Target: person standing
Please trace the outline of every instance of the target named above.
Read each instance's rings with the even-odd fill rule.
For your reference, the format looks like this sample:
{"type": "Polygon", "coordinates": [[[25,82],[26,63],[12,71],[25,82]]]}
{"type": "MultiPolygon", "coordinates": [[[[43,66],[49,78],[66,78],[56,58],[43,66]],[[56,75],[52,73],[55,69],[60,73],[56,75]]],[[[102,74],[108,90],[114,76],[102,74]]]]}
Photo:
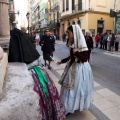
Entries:
{"type": "Polygon", "coordinates": [[[35,40],[36,40],[36,44],[39,44],[40,40],[40,38],[39,33],[36,33],[35,40]]]}
{"type": "Polygon", "coordinates": [[[91,51],[93,48],[93,43],[94,45],[92,37],[90,35],[90,31],[87,31],[86,34],[85,38],[88,49],[88,61],[90,61],[90,57],[91,51]]]}
{"type": "Polygon", "coordinates": [[[60,96],[64,104],[65,110],[67,115],[70,113],[74,113],[75,110],[83,111],[84,110],[88,110],[93,100],[93,76],[91,68],[88,61],[88,55],[87,57],[88,52],[88,48],[87,47],[86,42],[81,29],[79,25],[77,23],[76,25],[72,25],[68,27],[67,31],[69,40],[68,43],[68,45],[70,49],[70,56],[62,60],[57,63],[59,65],[67,62],[67,64],[66,66],[59,82],[61,85],[61,89],[60,96]]]}
{"type": "Polygon", "coordinates": [[[51,32],[50,31],[50,35],[54,41],[55,44],[56,41],[56,36],[51,32]]]}
{"type": "Polygon", "coordinates": [[[119,47],[120,35],[120,33],[118,31],[115,36],[115,51],[118,51],[119,47]]]}
{"type": "Polygon", "coordinates": [[[110,32],[109,35],[107,39],[108,45],[107,43],[108,47],[107,46],[109,52],[110,51],[111,51],[110,43],[112,36],[112,34],[110,32]]]}
{"type": "Polygon", "coordinates": [[[66,35],[65,32],[62,36],[63,42],[66,42],[66,35]]]}
{"type": "Polygon", "coordinates": [[[110,42],[110,47],[112,53],[114,51],[114,47],[115,37],[114,33],[112,33],[111,41],[110,42]]]}
{"type": "Polygon", "coordinates": [[[95,37],[96,48],[98,48],[100,36],[98,32],[97,35],[95,37]]]}
{"type": "Polygon", "coordinates": [[[50,34],[49,29],[46,29],[45,31],[45,35],[41,38],[40,45],[41,45],[41,49],[43,52],[43,58],[45,62],[45,67],[46,65],[46,64],[47,59],[49,63],[48,64],[48,69],[51,69],[50,62],[52,61],[51,57],[53,56],[53,52],[55,51],[54,42],[54,40],[52,36],[50,36],[50,34]]]}
{"type": "Polygon", "coordinates": [[[103,49],[103,38],[104,34],[102,32],[100,35],[100,49],[103,49]]]}
{"type": "Polygon", "coordinates": [[[106,32],[104,33],[103,42],[103,49],[107,50],[107,43],[108,33],[106,32]]]}

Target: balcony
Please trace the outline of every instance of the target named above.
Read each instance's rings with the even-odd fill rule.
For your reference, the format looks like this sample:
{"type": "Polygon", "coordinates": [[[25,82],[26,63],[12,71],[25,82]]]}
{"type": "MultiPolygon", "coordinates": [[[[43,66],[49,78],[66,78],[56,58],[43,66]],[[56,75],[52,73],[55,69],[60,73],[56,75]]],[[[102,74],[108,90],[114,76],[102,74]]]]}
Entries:
{"type": "Polygon", "coordinates": [[[59,28],[60,27],[60,23],[58,19],[54,19],[56,20],[51,20],[49,26],[51,28],[59,28]]]}
{"type": "Polygon", "coordinates": [[[74,6],[73,5],[72,12],[74,13],[78,11],[82,11],[83,9],[84,4],[82,3],[80,3],[78,4],[74,6]]]}
{"type": "Polygon", "coordinates": [[[52,9],[48,9],[48,14],[51,14],[52,13],[52,9]]]}
{"type": "Polygon", "coordinates": [[[51,9],[52,12],[56,11],[60,9],[59,2],[58,2],[52,6],[51,9]]]}
{"type": "Polygon", "coordinates": [[[48,24],[41,24],[40,28],[47,28],[48,26],[48,24]]]}

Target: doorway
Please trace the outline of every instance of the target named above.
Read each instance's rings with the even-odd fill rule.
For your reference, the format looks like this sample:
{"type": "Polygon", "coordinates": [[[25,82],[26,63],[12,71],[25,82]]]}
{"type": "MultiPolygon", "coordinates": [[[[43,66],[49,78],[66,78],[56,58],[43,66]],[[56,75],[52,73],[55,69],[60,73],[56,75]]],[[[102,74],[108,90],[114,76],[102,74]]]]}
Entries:
{"type": "Polygon", "coordinates": [[[101,33],[99,34],[103,33],[104,27],[104,20],[97,20],[97,33],[101,33]]]}

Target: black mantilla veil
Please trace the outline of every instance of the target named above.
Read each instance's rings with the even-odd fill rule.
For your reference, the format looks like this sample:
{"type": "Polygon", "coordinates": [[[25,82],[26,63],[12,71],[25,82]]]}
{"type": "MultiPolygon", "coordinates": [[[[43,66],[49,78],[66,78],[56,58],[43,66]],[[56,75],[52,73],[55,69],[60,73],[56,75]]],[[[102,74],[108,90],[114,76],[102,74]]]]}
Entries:
{"type": "Polygon", "coordinates": [[[16,28],[12,30],[11,29],[10,34],[11,36],[9,46],[9,52],[8,61],[11,62],[20,62],[28,64],[34,61],[40,57],[38,56],[40,56],[38,52],[34,47],[32,43],[32,39],[31,41],[32,38],[25,33],[20,30],[16,28]]]}

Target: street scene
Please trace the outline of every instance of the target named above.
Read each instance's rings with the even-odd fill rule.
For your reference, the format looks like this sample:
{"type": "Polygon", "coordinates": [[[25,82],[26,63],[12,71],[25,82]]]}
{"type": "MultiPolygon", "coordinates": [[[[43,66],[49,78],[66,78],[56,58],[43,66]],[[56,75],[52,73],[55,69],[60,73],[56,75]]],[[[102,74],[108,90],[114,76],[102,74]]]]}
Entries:
{"type": "Polygon", "coordinates": [[[22,1],[14,0],[0,0],[0,120],[120,120],[120,0],[20,0],[22,1]]]}

